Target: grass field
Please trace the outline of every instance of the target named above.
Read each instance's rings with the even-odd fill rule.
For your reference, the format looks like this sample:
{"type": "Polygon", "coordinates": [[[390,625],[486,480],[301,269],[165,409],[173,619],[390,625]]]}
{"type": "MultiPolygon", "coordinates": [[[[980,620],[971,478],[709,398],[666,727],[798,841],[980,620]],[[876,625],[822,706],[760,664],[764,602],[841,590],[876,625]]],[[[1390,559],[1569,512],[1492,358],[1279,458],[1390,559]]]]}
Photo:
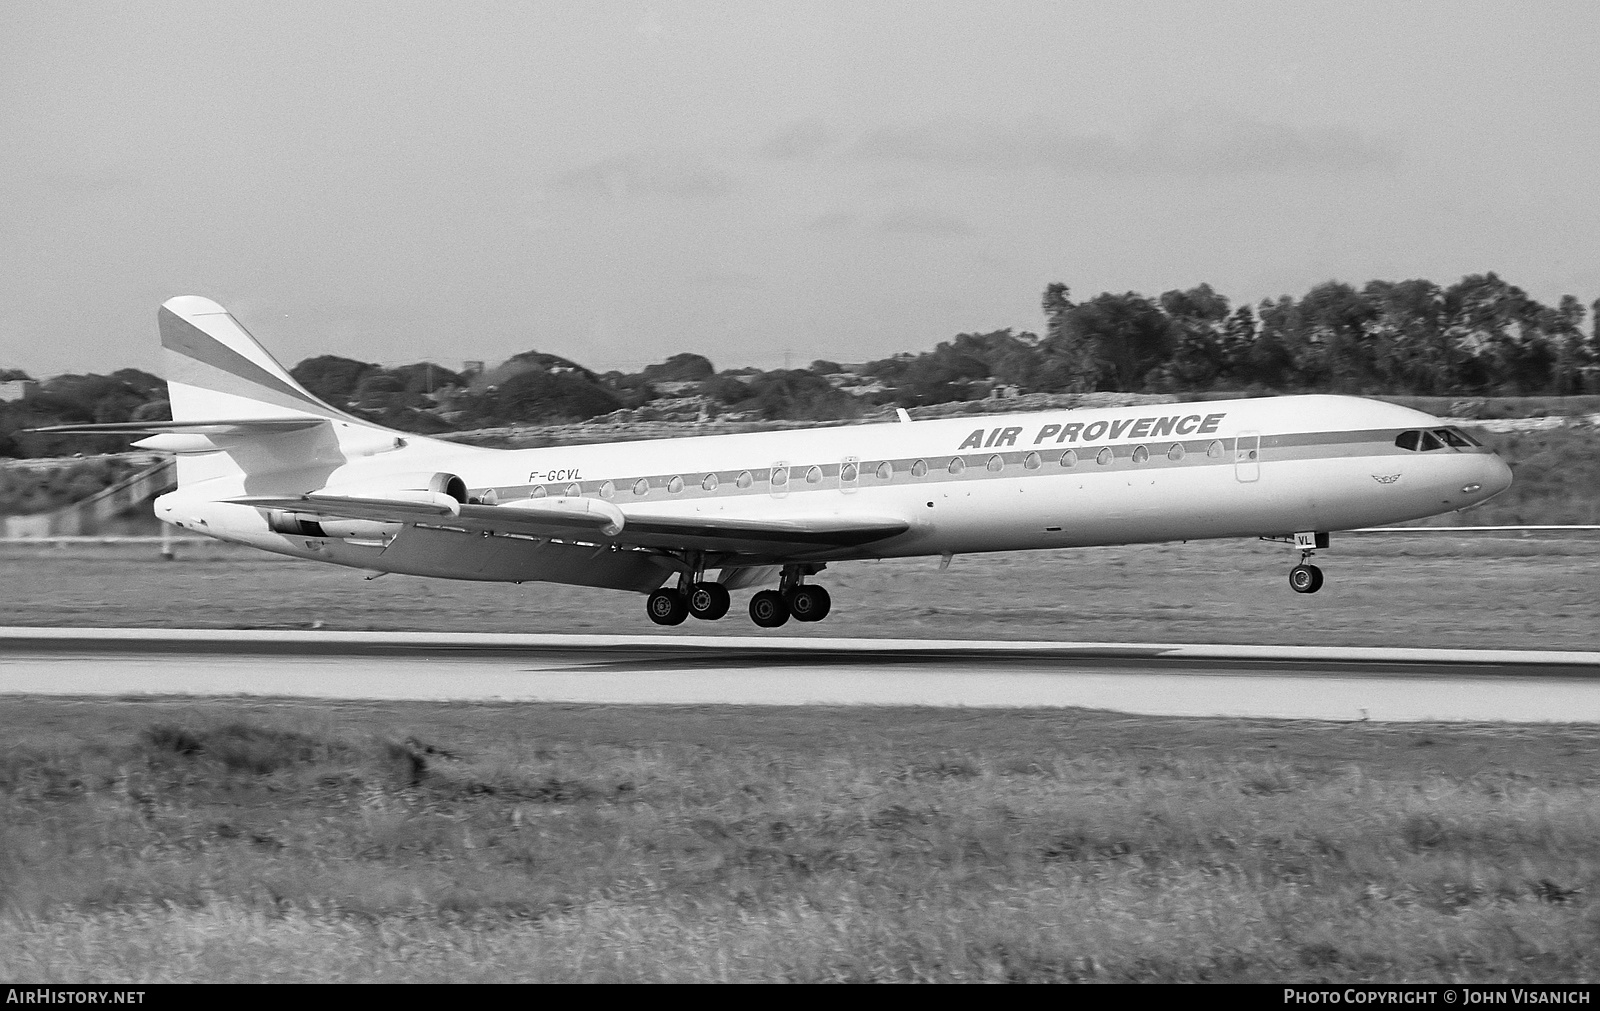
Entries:
{"type": "MultiPolygon", "coordinates": [[[[818,577],[834,594],[834,612],[821,624],[788,623],[777,635],[1508,648],[1594,650],[1600,640],[1600,540],[1416,535],[1341,536],[1317,558],[1329,581],[1318,595],[1294,595],[1285,581],[1295,553],[1279,544],[1239,541],[962,556],[941,574],[934,559],[841,564],[818,577]]],[[[207,627],[738,635],[762,634],[743,613],[750,590],[739,592],[728,618],[663,629],[648,622],[640,595],[543,584],[484,584],[394,576],[368,581],[360,571],[220,545],[179,548],[177,561],[160,562],[155,547],[11,548],[0,554],[0,625],[207,627]]]]}
{"type": "MultiPolygon", "coordinates": [[[[1139,718],[1092,712],[311,703],[291,701],[66,701],[0,698],[0,978],[49,981],[1160,980],[1594,981],[1600,971],[1600,730],[1139,718]]],[[[1273,544],[1230,542],[961,557],[942,575],[926,560],[845,565],[825,573],[837,612],[820,626],[786,625],[781,634],[1594,649],[1600,622],[1600,541],[1384,535],[1340,538],[1319,559],[1331,581],[1310,598],[1284,586],[1293,552],[1273,544]]],[[[638,596],[580,589],[383,578],[217,544],[158,561],[154,548],[9,549],[0,559],[4,624],[755,634],[741,614],[665,632],[647,622],[638,596]]]]}
{"type": "Polygon", "coordinates": [[[1048,981],[1327,980],[1593,980],[1600,972],[1600,730],[1138,719],[1088,712],[374,705],[247,702],[119,703],[5,700],[0,710],[0,978],[61,981],[970,980],[1048,981]]]}

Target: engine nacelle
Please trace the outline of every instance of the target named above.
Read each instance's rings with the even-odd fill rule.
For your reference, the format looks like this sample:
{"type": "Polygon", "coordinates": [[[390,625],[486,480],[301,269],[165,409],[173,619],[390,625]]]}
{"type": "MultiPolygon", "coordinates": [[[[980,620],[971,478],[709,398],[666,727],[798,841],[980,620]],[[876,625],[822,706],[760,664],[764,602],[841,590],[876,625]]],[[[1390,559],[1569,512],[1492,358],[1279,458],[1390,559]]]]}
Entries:
{"type": "MultiPolygon", "coordinates": [[[[467,500],[467,485],[458,475],[440,472],[430,474],[394,475],[367,483],[341,484],[327,487],[313,494],[350,499],[420,502],[448,507],[453,511],[467,500]]],[[[308,510],[269,509],[266,515],[267,526],[274,532],[290,536],[338,538],[387,541],[398,534],[404,526],[404,522],[323,514],[316,512],[314,502],[308,510]]]]}
{"type": "Polygon", "coordinates": [[[291,536],[379,541],[389,541],[403,529],[402,523],[330,517],[316,514],[273,509],[267,511],[266,520],[269,529],[274,532],[291,536]]]}
{"type": "Polygon", "coordinates": [[[315,493],[360,498],[418,501],[435,501],[434,496],[444,496],[460,504],[467,503],[467,485],[459,476],[442,472],[390,475],[364,481],[354,481],[328,486],[315,493]]]}
{"type": "Polygon", "coordinates": [[[448,495],[459,503],[466,503],[468,497],[466,484],[458,475],[439,472],[432,475],[426,489],[432,492],[448,495]]]}
{"type": "Polygon", "coordinates": [[[438,472],[430,474],[401,475],[382,481],[377,487],[365,486],[358,488],[341,487],[324,489],[328,494],[341,494],[380,498],[389,497],[407,497],[406,492],[425,492],[445,495],[462,504],[466,503],[468,497],[466,484],[459,476],[449,473],[438,472]]]}

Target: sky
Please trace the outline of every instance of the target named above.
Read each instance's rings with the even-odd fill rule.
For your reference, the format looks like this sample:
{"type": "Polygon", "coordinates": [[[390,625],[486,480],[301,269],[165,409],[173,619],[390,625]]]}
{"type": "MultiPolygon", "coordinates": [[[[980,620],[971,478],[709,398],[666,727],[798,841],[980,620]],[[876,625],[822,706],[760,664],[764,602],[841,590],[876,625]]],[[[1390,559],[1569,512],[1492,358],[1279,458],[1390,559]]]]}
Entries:
{"type": "Polygon", "coordinates": [[[0,5],[0,364],[41,375],[159,366],[154,310],[172,295],[201,294],[221,302],[286,365],[322,353],[384,363],[495,361],[535,348],[602,370],[631,370],[691,350],[723,368],[862,361],[1004,327],[1039,331],[1044,286],[1063,281],[1075,297],[1211,285],[1236,303],[1304,292],[1319,282],[1424,277],[1443,284],[1491,269],[1542,301],[1600,298],[1600,3],[947,2],[420,3],[23,0],[0,5]]]}

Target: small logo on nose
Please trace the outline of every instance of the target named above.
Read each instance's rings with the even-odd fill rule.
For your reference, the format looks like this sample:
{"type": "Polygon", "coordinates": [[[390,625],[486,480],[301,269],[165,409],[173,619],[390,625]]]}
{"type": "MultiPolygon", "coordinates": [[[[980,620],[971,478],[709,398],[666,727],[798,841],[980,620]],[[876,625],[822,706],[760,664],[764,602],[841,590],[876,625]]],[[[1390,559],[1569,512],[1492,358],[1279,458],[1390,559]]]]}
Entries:
{"type": "Polygon", "coordinates": [[[1402,476],[1398,473],[1387,475],[1380,475],[1376,474],[1372,475],[1375,481],[1381,484],[1387,485],[1396,483],[1402,476]]]}

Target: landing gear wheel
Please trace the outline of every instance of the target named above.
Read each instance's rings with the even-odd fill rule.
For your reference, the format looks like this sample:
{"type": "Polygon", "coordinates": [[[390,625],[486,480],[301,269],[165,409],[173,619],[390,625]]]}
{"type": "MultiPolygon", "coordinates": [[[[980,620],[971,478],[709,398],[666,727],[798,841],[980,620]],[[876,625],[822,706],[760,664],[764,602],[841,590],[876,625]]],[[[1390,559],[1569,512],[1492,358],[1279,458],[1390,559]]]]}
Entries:
{"type": "Polygon", "coordinates": [[[825,587],[814,585],[802,585],[792,590],[787,599],[793,618],[803,622],[816,622],[826,617],[831,609],[831,598],[825,587]]]}
{"type": "Polygon", "coordinates": [[[766,628],[778,627],[786,623],[791,614],[789,604],[780,593],[774,590],[765,590],[757,593],[751,598],[749,609],[751,619],[758,626],[766,628]]]}
{"type": "Polygon", "coordinates": [[[1308,594],[1317,592],[1323,586],[1324,576],[1319,567],[1309,564],[1301,564],[1294,567],[1290,572],[1289,581],[1294,592],[1308,594]]]}
{"type": "Polygon", "coordinates": [[[675,589],[663,587],[652,592],[647,599],[647,613],[651,620],[659,625],[677,625],[683,623],[689,612],[688,602],[684,594],[675,589]]]}
{"type": "Polygon", "coordinates": [[[722,584],[714,582],[695,583],[690,589],[687,598],[688,613],[697,619],[710,621],[720,619],[728,612],[730,605],[730,593],[722,584]]]}

